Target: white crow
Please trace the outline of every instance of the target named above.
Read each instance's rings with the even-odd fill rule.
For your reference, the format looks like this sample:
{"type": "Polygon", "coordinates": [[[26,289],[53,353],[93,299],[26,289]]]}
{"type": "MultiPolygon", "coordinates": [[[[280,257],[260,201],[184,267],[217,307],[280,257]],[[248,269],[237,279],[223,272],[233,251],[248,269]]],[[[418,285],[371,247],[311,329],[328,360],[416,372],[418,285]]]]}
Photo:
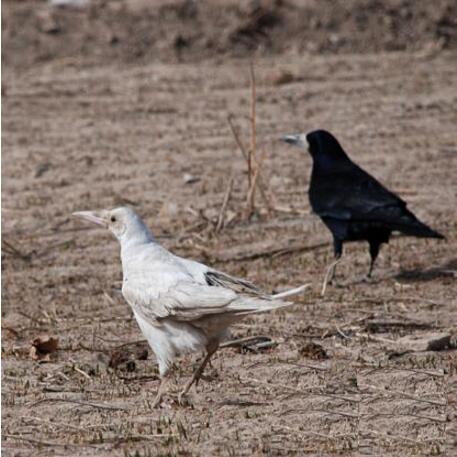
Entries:
{"type": "Polygon", "coordinates": [[[283,297],[300,293],[307,287],[303,286],[277,295],[266,294],[248,281],[233,277],[213,269],[201,263],[176,256],[158,244],[151,232],[138,215],[131,208],[122,207],[110,210],[77,212],[73,215],[109,229],[120,242],[123,277],[122,294],[132,308],[139,326],[156,356],[158,362],[161,381],[153,406],[158,406],[165,391],[170,370],[174,359],[179,355],[200,351],[207,351],[205,357],[179,395],[179,402],[188,391],[194,382],[198,381],[207,363],[227,335],[228,327],[248,314],[272,310],[293,304],[282,300],[283,297]]]}

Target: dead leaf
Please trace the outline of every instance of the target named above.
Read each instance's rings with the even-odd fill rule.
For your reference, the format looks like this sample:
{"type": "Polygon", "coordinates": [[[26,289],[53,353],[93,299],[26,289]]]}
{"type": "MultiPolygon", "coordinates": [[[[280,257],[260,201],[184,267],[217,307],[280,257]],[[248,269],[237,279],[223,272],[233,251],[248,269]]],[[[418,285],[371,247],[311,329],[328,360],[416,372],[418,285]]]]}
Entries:
{"type": "Polygon", "coordinates": [[[287,70],[282,69],[280,70],[272,71],[271,73],[267,75],[267,81],[272,85],[278,86],[288,84],[296,81],[297,79],[293,73],[287,70]]]}
{"type": "Polygon", "coordinates": [[[20,336],[19,331],[11,327],[3,327],[1,328],[3,332],[6,331],[8,332],[7,337],[16,339],[20,338],[20,336]]]}
{"type": "Polygon", "coordinates": [[[34,339],[29,354],[32,359],[44,362],[48,362],[51,361],[51,355],[57,351],[58,347],[58,339],[48,335],[44,335],[34,339]]]}
{"type": "Polygon", "coordinates": [[[135,360],[146,360],[148,356],[148,350],[146,344],[141,344],[139,343],[135,345],[123,345],[119,347],[114,349],[111,353],[108,365],[111,368],[117,368],[121,365],[126,364],[127,371],[134,371],[136,367],[135,360]]]}
{"type": "Polygon", "coordinates": [[[322,360],[327,359],[329,358],[325,350],[322,346],[318,344],[313,342],[309,342],[302,346],[299,350],[300,355],[315,360],[322,360]]]}

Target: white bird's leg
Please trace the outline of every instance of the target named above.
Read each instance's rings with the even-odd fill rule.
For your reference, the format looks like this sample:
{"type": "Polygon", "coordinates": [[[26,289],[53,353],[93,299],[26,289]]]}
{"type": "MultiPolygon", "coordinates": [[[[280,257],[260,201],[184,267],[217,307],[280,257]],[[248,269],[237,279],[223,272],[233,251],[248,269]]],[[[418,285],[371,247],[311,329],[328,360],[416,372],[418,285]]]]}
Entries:
{"type": "Polygon", "coordinates": [[[164,394],[166,392],[168,385],[170,377],[168,372],[160,376],[160,384],[155,398],[152,405],[152,408],[157,408],[160,404],[164,394]]]}
{"type": "Polygon", "coordinates": [[[198,382],[205,368],[213,354],[218,350],[219,344],[217,343],[213,343],[207,347],[207,353],[205,357],[193,374],[191,379],[187,382],[184,388],[179,395],[178,398],[179,403],[182,403],[182,399],[188,392],[191,387],[194,383],[198,384],[198,382]]]}

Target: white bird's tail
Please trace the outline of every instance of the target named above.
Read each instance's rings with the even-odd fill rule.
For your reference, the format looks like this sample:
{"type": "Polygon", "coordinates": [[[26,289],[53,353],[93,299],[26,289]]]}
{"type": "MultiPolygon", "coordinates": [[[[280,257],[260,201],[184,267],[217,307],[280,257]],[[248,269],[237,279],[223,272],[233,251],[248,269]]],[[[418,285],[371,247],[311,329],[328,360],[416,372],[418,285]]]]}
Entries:
{"type": "Polygon", "coordinates": [[[311,285],[307,284],[299,287],[282,292],[268,297],[269,298],[255,297],[241,297],[230,304],[229,309],[236,312],[238,314],[248,314],[265,312],[284,307],[290,306],[296,304],[293,302],[285,301],[281,298],[299,294],[311,285]]]}
{"type": "Polygon", "coordinates": [[[310,287],[310,284],[304,284],[304,285],[276,294],[272,295],[271,298],[275,299],[279,299],[299,294],[300,293],[310,287]]]}

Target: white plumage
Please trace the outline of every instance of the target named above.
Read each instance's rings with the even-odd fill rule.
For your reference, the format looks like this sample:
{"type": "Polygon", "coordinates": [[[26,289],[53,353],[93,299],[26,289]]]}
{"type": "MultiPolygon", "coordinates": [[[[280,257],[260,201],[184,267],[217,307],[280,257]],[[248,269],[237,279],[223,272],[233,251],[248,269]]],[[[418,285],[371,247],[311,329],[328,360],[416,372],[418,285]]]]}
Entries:
{"type": "Polygon", "coordinates": [[[97,212],[79,212],[74,215],[107,227],[120,241],[123,276],[122,294],[132,308],[139,326],[156,356],[162,381],[154,404],[159,405],[165,389],[167,376],[174,360],[177,356],[199,351],[206,351],[207,355],[179,396],[186,394],[194,382],[198,381],[210,357],[217,349],[220,343],[227,335],[228,327],[248,314],[267,311],[293,304],[279,299],[301,292],[305,286],[274,296],[263,293],[250,282],[230,276],[197,262],[176,256],[159,245],[148,228],[134,211],[126,207],[97,212]]]}

